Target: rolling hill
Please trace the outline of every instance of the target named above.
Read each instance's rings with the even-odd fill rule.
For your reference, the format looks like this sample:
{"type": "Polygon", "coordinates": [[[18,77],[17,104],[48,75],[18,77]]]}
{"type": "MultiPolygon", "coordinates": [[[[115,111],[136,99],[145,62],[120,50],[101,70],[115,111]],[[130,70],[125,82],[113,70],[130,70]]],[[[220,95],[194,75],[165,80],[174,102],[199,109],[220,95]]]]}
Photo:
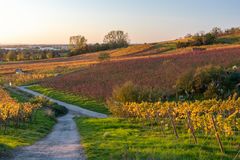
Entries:
{"type": "Polygon", "coordinates": [[[156,56],[148,57],[126,59],[111,61],[103,63],[92,65],[82,70],[71,73],[57,77],[47,79],[40,84],[44,85],[44,86],[66,91],[82,95],[85,95],[96,98],[107,98],[111,95],[113,87],[120,85],[127,81],[131,81],[142,86],[152,87],[161,89],[165,94],[171,94],[173,91],[173,87],[178,77],[187,72],[198,67],[208,65],[219,65],[225,67],[230,67],[240,63],[240,47],[226,47],[228,48],[212,49],[206,51],[196,52],[184,52],[180,54],[168,54],[156,56]]]}

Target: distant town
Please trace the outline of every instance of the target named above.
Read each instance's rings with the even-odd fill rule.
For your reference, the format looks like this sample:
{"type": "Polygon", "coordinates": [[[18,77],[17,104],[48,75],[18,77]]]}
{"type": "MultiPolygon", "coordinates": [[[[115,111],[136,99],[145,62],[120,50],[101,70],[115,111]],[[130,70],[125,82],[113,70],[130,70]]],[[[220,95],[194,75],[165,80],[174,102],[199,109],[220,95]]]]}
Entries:
{"type": "Polygon", "coordinates": [[[7,50],[29,50],[27,49],[34,50],[40,50],[44,51],[49,50],[55,51],[60,50],[66,50],[68,49],[68,45],[66,44],[49,45],[43,45],[39,44],[41,45],[35,44],[37,45],[0,45],[0,49],[7,50]]]}

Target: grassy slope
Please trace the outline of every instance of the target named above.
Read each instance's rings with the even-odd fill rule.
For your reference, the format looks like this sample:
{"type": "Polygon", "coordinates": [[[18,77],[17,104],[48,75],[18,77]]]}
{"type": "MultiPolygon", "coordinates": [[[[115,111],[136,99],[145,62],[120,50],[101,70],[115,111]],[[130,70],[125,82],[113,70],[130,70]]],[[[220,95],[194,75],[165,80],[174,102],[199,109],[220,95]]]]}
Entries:
{"type": "Polygon", "coordinates": [[[37,85],[34,85],[34,86],[27,87],[32,90],[43,94],[47,96],[64,102],[79,106],[83,108],[88,109],[92,111],[98,112],[100,113],[109,114],[109,112],[105,105],[103,103],[99,103],[94,100],[90,100],[87,98],[82,97],[68,93],[59,91],[49,88],[45,88],[41,86],[37,85]]]}
{"type": "MultiPolygon", "coordinates": [[[[22,124],[20,128],[16,129],[15,127],[8,127],[6,134],[5,135],[1,129],[0,132],[0,158],[2,157],[9,156],[10,154],[10,150],[15,148],[17,147],[29,145],[33,144],[33,143],[47,135],[51,130],[56,121],[48,116],[47,116],[43,110],[39,110],[37,116],[36,120],[32,123],[27,122],[29,123],[22,124]]],[[[20,92],[11,92],[11,96],[21,102],[25,102],[29,99],[28,98],[29,95],[24,94],[20,92]]]]}
{"type": "Polygon", "coordinates": [[[97,119],[85,118],[81,117],[76,119],[77,124],[80,131],[81,131],[82,141],[85,151],[89,160],[116,159],[145,159],[184,160],[213,160],[217,159],[228,160],[232,160],[237,153],[237,148],[230,147],[230,146],[226,144],[240,142],[240,137],[230,140],[229,138],[228,140],[224,139],[223,141],[226,152],[226,154],[221,154],[217,143],[215,137],[208,137],[208,138],[198,135],[199,144],[197,145],[194,144],[193,140],[189,134],[185,133],[180,134],[180,137],[177,141],[171,132],[164,138],[159,128],[155,128],[151,131],[149,126],[149,128],[144,128],[140,125],[142,124],[130,122],[126,120],[114,118],[101,119],[97,119]]]}
{"type": "Polygon", "coordinates": [[[217,43],[233,44],[240,44],[240,34],[235,34],[231,35],[228,35],[220,37],[217,39],[217,43]]]}

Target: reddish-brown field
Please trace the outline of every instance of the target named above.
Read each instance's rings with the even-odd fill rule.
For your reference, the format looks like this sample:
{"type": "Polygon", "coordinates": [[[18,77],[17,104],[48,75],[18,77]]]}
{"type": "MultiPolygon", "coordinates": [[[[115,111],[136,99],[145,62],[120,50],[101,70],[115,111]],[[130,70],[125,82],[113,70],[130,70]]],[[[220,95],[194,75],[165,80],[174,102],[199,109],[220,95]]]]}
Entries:
{"type": "Polygon", "coordinates": [[[77,94],[84,95],[96,98],[106,98],[110,96],[112,92],[113,87],[120,85],[127,81],[132,81],[138,85],[147,86],[158,88],[162,90],[165,94],[173,93],[173,87],[178,77],[192,69],[202,66],[207,65],[219,65],[225,67],[229,67],[236,64],[239,64],[240,60],[240,47],[233,48],[217,49],[199,52],[190,52],[178,54],[171,54],[152,57],[146,57],[131,59],[125,59],[112,61],[93,65],[83,70],[68,74],[58,77],[50,78],[42,82],[41,84],[47,87],[51,87],[56,89],[61,90],[72,92],[77,94]]]}

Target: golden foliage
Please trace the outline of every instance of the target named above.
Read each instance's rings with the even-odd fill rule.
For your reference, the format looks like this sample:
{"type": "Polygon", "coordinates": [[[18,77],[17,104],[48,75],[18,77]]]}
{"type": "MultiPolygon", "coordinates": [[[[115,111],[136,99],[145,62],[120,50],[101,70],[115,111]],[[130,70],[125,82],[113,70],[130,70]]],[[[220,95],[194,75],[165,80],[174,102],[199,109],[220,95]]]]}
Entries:
{"type": "Polygon", "coordinates": [[[134,118],[152,122],[160,118],[164,119],[170,117],[168,116],[174,117],[174,121],[178,124],[180,124],[184,121],[191,120],[194,130],[204,131],[206,133],[214,133],[214,126],[212,118],[213,116],[218,127],[218,132],[224,135],[229,136],[233,135],[235,131],[240,129],[240,98],[236,98],[236,96],[234,96],[225,101],[219,100],[219,101],[214,99],[210,100],[190,102],[164,102],[150,103],[146,102],[140,103],[133,103],[119,104],[115,103],[115,115],[122,117],[129,118],[134,118]]]}
{"type": "Polygon", "coordinates": [[[33,105],[30,103],[19,103],[9,96],[9,95],[4,89],[0,88],[0,123],[5,124],[5,129],[9,122],[9,121],[13,121],[14,122],[16,126],[18,126],[20,122],[24,122],[28,120],[31,120],[33,112],[37,110],[39,107],[39,105],[33,105]]]}

